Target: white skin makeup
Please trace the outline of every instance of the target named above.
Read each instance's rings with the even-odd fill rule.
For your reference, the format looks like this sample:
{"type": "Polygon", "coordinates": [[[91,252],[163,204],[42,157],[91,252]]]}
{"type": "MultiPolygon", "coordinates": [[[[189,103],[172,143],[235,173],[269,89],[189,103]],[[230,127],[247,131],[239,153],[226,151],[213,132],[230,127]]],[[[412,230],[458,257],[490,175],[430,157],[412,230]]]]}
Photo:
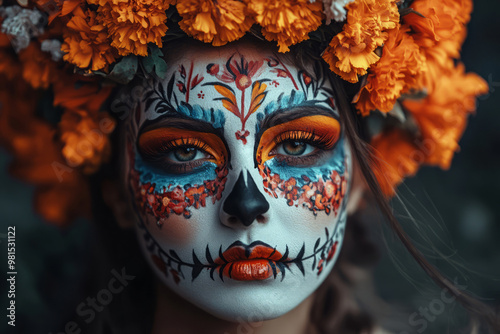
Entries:
{"type": "Polygon", "coordinates": [[[329,82],[313,64],[306,71],[295,66],[270,50],[246,43],[239,43],[217,48],[187,47],[181,57],[167,59],[169,70],[165,79],[150,80],[144,84],[145,91],[135,111],[125,123],[125,155],[127,159],[124,177],[135,213],[136,229],[141,247],[154,272],[168,288],[198,307],[219,318],[234,321],[239,318],[273,319],[282,316],[297,306],[316,290],[332,269],[341,247],[347,214],[346,206],[352,172],[351,154],[333,97],[333,92],[329,82]]]}

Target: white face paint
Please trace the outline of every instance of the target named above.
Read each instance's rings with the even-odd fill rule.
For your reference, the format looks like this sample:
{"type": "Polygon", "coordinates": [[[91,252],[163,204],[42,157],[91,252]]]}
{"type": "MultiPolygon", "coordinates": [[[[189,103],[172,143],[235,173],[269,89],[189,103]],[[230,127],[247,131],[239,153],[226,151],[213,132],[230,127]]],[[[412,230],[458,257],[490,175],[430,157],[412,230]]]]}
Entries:
{"type": "Polygon", "coordinates": [[[283,61],[271,51],[243,44],[233,45],[215,49],[188,49],[181,59],[168,61],[170,71],[164,81],[149,81],[139,107],[126,123],[127,164],[125,177],[137,216],[137,232],[142,249],[153,270],[168,287],[197,306],[218,317],[234,321],[239,318],[269,319],[279,317],[295,307],[316,290],[331,270],[341,247],[347,213],[345,209],[351,172],[351,155],[334,106],[332,88],[317,66],[314,79],[301,69],[283,61]]]}

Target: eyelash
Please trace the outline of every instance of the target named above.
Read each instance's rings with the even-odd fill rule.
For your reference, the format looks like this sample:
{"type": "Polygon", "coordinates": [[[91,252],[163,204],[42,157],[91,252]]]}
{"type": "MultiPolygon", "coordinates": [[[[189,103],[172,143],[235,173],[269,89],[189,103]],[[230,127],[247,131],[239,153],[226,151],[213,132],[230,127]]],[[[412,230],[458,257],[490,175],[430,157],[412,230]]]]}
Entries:
{"type": "Polygon", "coordinates": [[[297,141],[306,143],[316,148],[316,151],[305,156],[294,157],[292,156],[280,156],[279,161],[287,163],[289,165],[298,165],[309,166],[314,164],[325,155],[326,151],[332,150],[336,142],[335,137],[327,134],[317,135],[314,129],[310,131],[306,130],[290,131],[284,132],[273,139],[274,143],[274,147],[271,151],[271,155],[277,155],[276,148],[281,144],[287,141],[297,141]]]}
{"type": "Polygon", "coordinates": [[[327,134],[317,135],[314,130],[310,131],[301,131],[292,131],[284,132],[279,135],[273,139],[275,147],[276,146],[286,141],[291,141],[291,140],[304,142],[311,145],[321,149],[327,150],[333,148],[334,144],[334,137],[330,136],[327,134]]]}
{"type": "Polygon", "coordinates": [[[198,138],[181,138],[174,141],[163,141],[157,145],[154,144],[143,148],[142,153],[148,156],[152,156],[166,153],[174,149],[185,147],[195,147],[200,150],[205,151],[205,153],[209,146],[198,138]],[[180,143],[176,142],[180,141],[180,143]]]}
{"type": "Polygon", "coordinates": [[[165,159],[166,154],[176,149],[187,147],[193,147],[200,151],[203,151],[205,154],[210,155],[207,151],[209,145],[197,138],[181,138],[174,141],[163,141],[160,143],[155,143],[142,148],[141,153],[146,160],[152,165],[169,172],[178,173],[187,173],[204,164],[206,159],[180,163],[176,162],[166,162],[165,159]]]}

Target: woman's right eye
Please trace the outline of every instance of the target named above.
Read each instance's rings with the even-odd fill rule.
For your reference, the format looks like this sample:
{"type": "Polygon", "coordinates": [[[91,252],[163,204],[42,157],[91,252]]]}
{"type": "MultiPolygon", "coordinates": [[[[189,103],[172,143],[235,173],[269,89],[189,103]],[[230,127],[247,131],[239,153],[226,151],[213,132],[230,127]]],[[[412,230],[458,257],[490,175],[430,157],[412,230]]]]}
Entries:
{"type": "Polygon", "coordinates": [[[175,174],[188,173],[192,172],[209,160],[214,158],[211,155],[196,147],[192,146],[184,146],[171,149],[165,152],[159,152],[154,156],[145,157],[149,163],[166,172],[175,174]]]}
{"type": "Polygon", "coordinates": [[[159,173],[181,174],[195,172],[202,166],[208,163],[212,163],[217,166],[221,166],[226,162],[227,151],[225,146],[219,136],[211,133],[202,133],[195,131],[172,128],[159,128],[145,132],[139,136],[137,147],[143,161],[155,169],[159,173]]]}
{"type": "Polygon", "coordinates": [[[192,172],[207,162],[214,159],[214,157],[203,149],[197,146],[186,144],[182,145],[178,145],[171,143],[165,143],[158,148],[148,147],[141,150],[141,154],[144,160],[153,167],[166,173],[179,174],[192,172]]]}

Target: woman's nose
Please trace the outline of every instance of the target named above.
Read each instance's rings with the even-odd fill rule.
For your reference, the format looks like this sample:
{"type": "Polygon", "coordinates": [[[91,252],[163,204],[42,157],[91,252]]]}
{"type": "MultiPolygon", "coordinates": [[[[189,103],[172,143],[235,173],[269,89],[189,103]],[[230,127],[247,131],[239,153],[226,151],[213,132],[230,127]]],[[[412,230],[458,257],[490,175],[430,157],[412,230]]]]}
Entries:
{"type": "Polygon", "coordinates": [[[223,224],[230,227],[234,227],[241,224],[247,227],[256,222],[264,223],[268,220],[265,214],[269,209],[269,204],[264,196],[259,190],[252,177],[248,171],[241,171],[237,180],[232,190],[224,202],[220,219],[223,224]],[[243,173],[246,173],[246,178],[244,177],[243,173]]]}

